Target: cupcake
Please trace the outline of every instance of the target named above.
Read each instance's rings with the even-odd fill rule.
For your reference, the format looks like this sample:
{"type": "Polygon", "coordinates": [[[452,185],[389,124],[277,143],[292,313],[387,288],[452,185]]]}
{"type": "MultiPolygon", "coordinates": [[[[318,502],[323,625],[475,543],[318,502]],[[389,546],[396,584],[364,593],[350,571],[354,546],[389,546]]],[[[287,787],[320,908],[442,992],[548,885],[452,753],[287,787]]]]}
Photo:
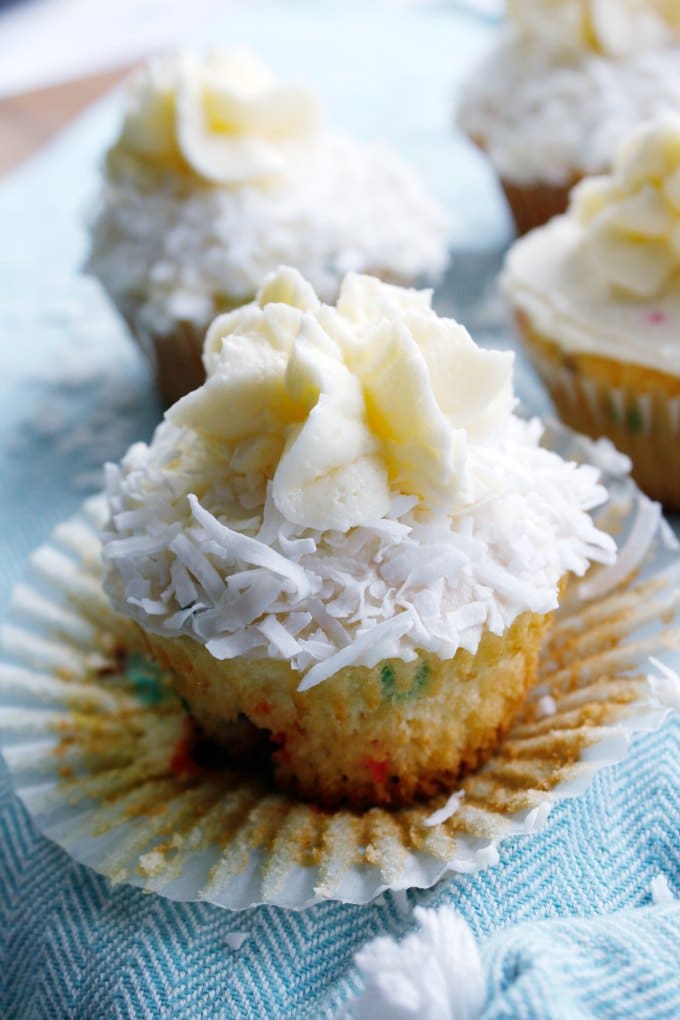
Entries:
{"type": "Polygon", "coordinates": [[[516,242],[508,254],[502,280],[503,288],[514,309],[524,342],[565,423],[593,437],[606,436],[632,459],[635,480],[649,495],[674,509],[680,509],[680,116],[669,114],[636,131],[618,153],[612,174],[585,180],[573,190],[569,212],[516,242]]]}
{"type": "Polygon", "coordinates": [[[130,78],[123,126],[105,161],[103,188],[91,223],[91,246],[86,269],[98,278],[154,364],[161,391],[168,404],[202,382],[201,343],[214,315],[251,301],[262,278],[283,262],[299,268],[325,300],[333,300],[346,271],[369,271],[394,282],[411,283],[421,276],[437,278],[447,262],[447,220],[405,164],[385,147],[361,144],[323,127],[315,96],[305,87],[279,84],[259,61],[245,53],[213,53],[203,61],[185,54],[156,60],[130,78]]]}
{"type": "Polygon", "coordinates": [[[508,30],[474,75],[464,91],[458,119],[464,130],[488,155],[498,175],[520,234],[565,211],[570,189],[584,176],[608,172],[620,143],[636,126],[661,112],[680,108],[680,4],[671,0],[507,0],[508,30]]]}
{"type": "Polygon", "coordinates": [[[614,541],[596,528],[588,512],[607,498],[595,468],[568,463],[539,445],[541,426],[513,414],[512,354],[480,349],[460,324],[434,314],[429,292],[402,289],[363,275],[347,274],[335,306],[324,304],[297,271],[283,267],[267,278],[253,303],[214,320],[203,348],[207,381],[168,410],[150,445],[137,444],[106,474],[110,519],[102,540],[107,590],[115,609],[138,622],[153,657],[174,671],[176,687],[202,729],[243,754],[243,729],[264,741],[277,785],[324,806],[397,805],[453,786],[461,773],[479,765],[496,745],[535,680],[537,654],[565,577],[614,558],[614,541]]]}

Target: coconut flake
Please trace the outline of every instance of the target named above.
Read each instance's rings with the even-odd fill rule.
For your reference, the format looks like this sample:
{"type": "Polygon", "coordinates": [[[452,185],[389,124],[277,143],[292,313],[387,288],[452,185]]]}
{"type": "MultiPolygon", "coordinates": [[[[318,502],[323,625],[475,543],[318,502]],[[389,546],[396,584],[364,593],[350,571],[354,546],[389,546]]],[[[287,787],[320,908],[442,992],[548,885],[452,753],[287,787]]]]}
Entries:
{"type": "Polygon", "coordinates": [[[225,547],[234,558],[253,565],[262,566],[274,573],[286,578],[292,582],[301,598],[307,597],[311,592],[311,585],[305,571],[301,569],[293,562],[256,539],[238,533],[220,522],[208,511],[202,508],[195,494],[188,494],[188,500],[193,516],[216,541],[224,543],[225,547]]]}
{"type": "Polygon", "coordinates": [[[309,670],[297,688],[302,692],[310,689],[348,665],[362,665],[370,667],[390,655],[383,652],[384,646],[391,648],[393,642],[404,636],[412,629],[414,622],[413,614],[408,611],[381,623],[357,637],[352,644],[332,655],[309,670]]]}
{"type": "Polygon", "coordinates": [[[452,817],[459,809],[466,792],[461,790],[453,793],[442,807],[423,820],[423,825],[427,827],[433,827],[443,823],[452,817]]]}
{"type": "MultiPolygon", "coordinates": [[[[157,634],[186,635],[203,644],[218,659],[237,657],[286,659],[294,670],[304,674],[300,690],[308,689],[347,665],[371,666],[389,657],[411,662],[421,650],[448,659],[461,647],[474,654],[485,631],[501,635],[523,611],[547,612],[556,606],[558,585],[566,570],[582,573],[590,561],[612,562],[613,540],[595,527],[587,509],[607,497],[594,470],[568,463],[536,445],[538,432],[532,424],[511,418],[503,436],[468,444],[468,469],[476,487],[471,504],[452,517],[442,511],[427,513],[413,496],[393,496],[390,517],[343,533],[305,528],[285,520],[271,499],[271,488],[264,477],[238,475],[230,465],[229,449],[167,422],[160,426],[150,449],[137,443],[120,468],[107,471],[107,487],[112,516],[104,538],[108,590],[117,608],[157,634]]],[[[648,531],[659,514],[641,519],[648,531]]]]}
{"type": "Polygon", "coordinates": [[[579,585],[578,594],[581,599],[586,600],[603,597],[619,585],[641,565],[647,555],[652,541],[658,529],[661,518],[661,507],[659,503],[653,502],[640,492],[637,496],[637,511],[633,525],[615,563],[601,570],[591,578],[587,579],[579,585]]]}

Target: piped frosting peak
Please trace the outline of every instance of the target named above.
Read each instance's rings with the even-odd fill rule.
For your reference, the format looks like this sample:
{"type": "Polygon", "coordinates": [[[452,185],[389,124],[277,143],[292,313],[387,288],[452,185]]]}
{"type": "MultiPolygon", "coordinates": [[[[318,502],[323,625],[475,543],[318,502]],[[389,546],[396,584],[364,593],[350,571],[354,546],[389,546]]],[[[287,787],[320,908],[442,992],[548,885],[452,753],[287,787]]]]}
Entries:
{"type": "Polygon", "coordinates": [[[581,183],[573,192],[570,212],[583,226],[582,249],[594,274],[608,287],[639,298],[653,297],[661,292],[680,268],[680,116],[668,114],[639,129],[620,150],[611,174],[589,179],[581,183]]]}
{"type": "Polygon", "coordinates": [[[215,50],[202,60],[190,54],[173,55],[152,61],[131,78],[127,98],[127,108],[121,132],[107,159],[112,173],[121,166],[140,165],[150,171],[187,173],[214,184],[233,185],[270,179],[284,173],[292,155],[319,131],[320,115],[314,95],[305,87],[278,83],[265,65],[245,51],[224,52],[215,50]]]}
{"type": "Polygon", "coordinates": [[[217,318],[207,334],[204,357],[208,379],[203,387],[182,399],[168,414],[169,421],[233,444],[240,462],[267,473],[277,509],[289,522],[309,527],[344,531],[387,514],[393,493],[416,496],[424,508],[455,507],[467,498],[466,450],[468,436],[478,439],[496,430],[513,410],[512,354],[479,349],[465,329],[453,320],[441,318],[431,309],[431,293],[394,287],[371,277],[347,274],[335,308],[321,303],[308,283],[293,269],[281,269],[267,277],[253,304],[217,318]]]}
{"type": "Polygon", "coordinates": [[[524,36],[535,39],[548,47],[565,51],[598,53],[608,57],[617,58],[646,49],[665,46],[680,42],[680,6],[676,0],[507,0],[508,15],[511,22],[524,36]]]}

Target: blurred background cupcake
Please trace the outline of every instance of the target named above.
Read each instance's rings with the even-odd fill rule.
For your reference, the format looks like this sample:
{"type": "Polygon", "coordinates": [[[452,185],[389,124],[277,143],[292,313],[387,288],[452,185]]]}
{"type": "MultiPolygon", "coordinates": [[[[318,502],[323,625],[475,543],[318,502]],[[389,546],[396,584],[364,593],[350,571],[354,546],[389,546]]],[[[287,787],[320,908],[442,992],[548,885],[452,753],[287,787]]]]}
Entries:
{"type": "Polygon", "coordinates": [[[570,190],[583,176],[606,172],[621,141],[636,125],[667,109],[680,109],[680,4],[675,0],[507,0],[508,29],[466,86],[459,111],[459,121],[464,130],[489,157],[499,177],[520,234],[565,211],[570,190]]]}
{"type": "Polygon", "coordinates": [[[594,437],[605,435],[633,459],[633,475],[645,491],[671,508],[680,509],[680,114],[669,114],[636,131],[619,152],[612,174],[585,180],[574,189],[569,211],[515,243],[508,254],[502,282],[516,315],[525,344],[565,423],[594,437]]]}
{"type": "Polygon", "coordinates": [[[315,96],[305,87],[277,83],[266,66],[247,52],[212,53],[202,60],[190,55],[169,56],[152,62],[130,79],[122,130],[106,157],[102,193],[93,219],[87,271],[97,276],[152,360],[163,396],[168,403],[202,382],[201,348],[206,328],[215,315],[252,299],[263,276],[283,262],[301,269],[324,299],[334,299],[341,278],[348,270],[367,271],[404,284],[422,277],[437,278],[447,261],[447,220],[405,164],[387,148],[362,144],[323,127],[315,96]]]}

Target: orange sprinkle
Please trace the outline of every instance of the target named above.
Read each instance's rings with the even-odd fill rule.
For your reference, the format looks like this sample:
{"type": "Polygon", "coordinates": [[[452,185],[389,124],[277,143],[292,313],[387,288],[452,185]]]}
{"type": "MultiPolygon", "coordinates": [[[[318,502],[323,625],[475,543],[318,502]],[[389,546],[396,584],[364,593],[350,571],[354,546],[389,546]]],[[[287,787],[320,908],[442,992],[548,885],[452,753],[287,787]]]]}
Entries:
{"type": "Polygon", "coordinates": [[[388,762],[369,758],[364,758],[362,764],[371,774],[373,781],[377,784],[384,784],[387,780],[389,767],[388,762]]]}

